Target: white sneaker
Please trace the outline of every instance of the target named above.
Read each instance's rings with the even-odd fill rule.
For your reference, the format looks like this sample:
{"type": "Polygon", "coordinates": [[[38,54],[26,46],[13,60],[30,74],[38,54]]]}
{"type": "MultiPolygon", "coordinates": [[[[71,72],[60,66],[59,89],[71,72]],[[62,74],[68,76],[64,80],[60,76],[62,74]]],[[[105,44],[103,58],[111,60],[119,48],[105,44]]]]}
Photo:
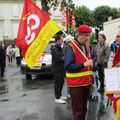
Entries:
{"type": "Polygon", "coordinates": [[[56,104],[57,103],[64,104],[67,102],[61,99],[55,99],[56,104]]]}
{"type": "Polygon", "coordinates": [[[67,97],[63,96],[61,96],[60,99],[65,100],[67,100],[67,97]]]}

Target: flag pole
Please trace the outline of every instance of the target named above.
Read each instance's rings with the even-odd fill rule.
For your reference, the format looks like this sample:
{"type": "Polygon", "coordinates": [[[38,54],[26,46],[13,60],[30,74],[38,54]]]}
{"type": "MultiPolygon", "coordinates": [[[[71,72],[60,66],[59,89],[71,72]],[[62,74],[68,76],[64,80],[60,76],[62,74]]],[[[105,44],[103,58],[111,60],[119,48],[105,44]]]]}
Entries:
{"type": "Polygon", "coordinates": [[[68,15],[69,9],[70,8],[66,7],[66,23],[67,21],[66,27],[67,33],[69,33],[68,26],[68,15]]]}
{"type": "MultiPolygon", "coordinates": [[[[74,40],[69,39],[75,46],[79,51],[79,52],[83,53],[82,54],[86,59],[87,61],[88,59],[80,49],[75,43],[75,42],[72,41],[74,40]]],[[[67,37],[68,35],[64,30],[61,30],[67,37]]]]}

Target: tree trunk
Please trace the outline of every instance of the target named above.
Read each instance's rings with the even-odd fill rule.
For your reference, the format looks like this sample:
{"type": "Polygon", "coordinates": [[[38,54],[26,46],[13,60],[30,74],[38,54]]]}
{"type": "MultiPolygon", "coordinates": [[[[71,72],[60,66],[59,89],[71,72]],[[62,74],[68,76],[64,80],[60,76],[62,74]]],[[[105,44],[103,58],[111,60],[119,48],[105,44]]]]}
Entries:
{"type": "Polygon", "coordinates": [[[49,7],[46,5],[48,4],[46,0],[41,0],[42,10],[48,13],[49,7]]]}

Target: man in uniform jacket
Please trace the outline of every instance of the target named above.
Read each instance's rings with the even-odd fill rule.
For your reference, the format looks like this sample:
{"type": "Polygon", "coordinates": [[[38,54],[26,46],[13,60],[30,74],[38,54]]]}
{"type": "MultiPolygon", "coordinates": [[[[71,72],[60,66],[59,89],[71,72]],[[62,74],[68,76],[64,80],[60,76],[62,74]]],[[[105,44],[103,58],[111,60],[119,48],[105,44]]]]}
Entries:
{"type": "Polygon", "coordinates": [[[78,28],[76,36],[76,40],[70,42],[68,46],[66,47],[65,52],[65,61],[66,79],[67,84],[70,88],[70,92],[72,107],[73,116],[73,120],[85,120],[86,113],[87,109],[87,101],[89,97],[90,91],[90,87],[92,82],[92,78],[93,74],[92,69],[93,62],[90,55],[90,51],[85,45],[86,41],[90,39],[90,34],[92,30],[91,29],[88,25],[80,25],[78,28]]]}

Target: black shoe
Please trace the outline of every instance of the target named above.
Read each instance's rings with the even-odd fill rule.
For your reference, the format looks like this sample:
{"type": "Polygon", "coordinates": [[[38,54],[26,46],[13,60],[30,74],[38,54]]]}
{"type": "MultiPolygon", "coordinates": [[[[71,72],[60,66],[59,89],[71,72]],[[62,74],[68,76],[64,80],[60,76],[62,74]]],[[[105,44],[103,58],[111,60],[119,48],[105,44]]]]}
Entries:
{"type": "Polygon", "coordinates": [[[104,92],[104,88],[100,88],[99,90],[98,88],[98,92],[104,92]]]}
{"type": "Polygon", "coordinates": [[[98,96],[93,96],[95,97],[92,97],[88,100],[93,101],[97,101],[98,100],[98,96]]]}
{"type": "Polygon", "coordinates": [[[4,77],[4,74],[1,74],[1,77],[4,77]]]}

